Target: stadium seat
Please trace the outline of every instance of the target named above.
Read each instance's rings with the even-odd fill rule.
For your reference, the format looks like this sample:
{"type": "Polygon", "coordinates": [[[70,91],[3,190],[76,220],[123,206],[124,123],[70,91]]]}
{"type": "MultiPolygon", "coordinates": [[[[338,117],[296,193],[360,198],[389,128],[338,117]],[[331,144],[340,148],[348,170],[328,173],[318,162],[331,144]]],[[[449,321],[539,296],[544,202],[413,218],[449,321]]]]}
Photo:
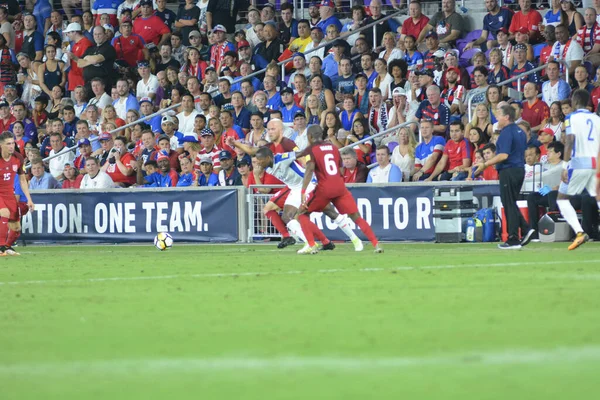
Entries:
{"type": "Polygon", "coordinates": [[[582,65],[585,67],[588,73],[589,77],[593,79],[595,76],[595,69],[593,63],[589,61],[584,61],[582,65]]]}
{"type": "Polygon", "coordinates": [[[462,54],[465,47],[468,43],[479,38],[481,36],[482,30],[475,30],[466,35],[463,39],[457,40],[457,48],[461,54],[462,54]]]}
{"type": "Polygon", "coordinates": [[[473,66],[470,66],[466,67],[466,70],[469,74],[470,75],[472,74],[475,67],[473,66]]]}
{"type": "Polygon", "coordinates": [[[390,152],[394,152],[392,151],[399,145],[398,142],[390,142],[386,145],[388,146],[390,152]]]}
{"type": "Polygon", "coordinates": [[[468,50],[460,55],[459,64],[461,66],[466,68],[466,67],[471,65],[471,60],[474,55],[479,52],[481,52],[481,50],[477,48],[473,49],[468,50]]]}

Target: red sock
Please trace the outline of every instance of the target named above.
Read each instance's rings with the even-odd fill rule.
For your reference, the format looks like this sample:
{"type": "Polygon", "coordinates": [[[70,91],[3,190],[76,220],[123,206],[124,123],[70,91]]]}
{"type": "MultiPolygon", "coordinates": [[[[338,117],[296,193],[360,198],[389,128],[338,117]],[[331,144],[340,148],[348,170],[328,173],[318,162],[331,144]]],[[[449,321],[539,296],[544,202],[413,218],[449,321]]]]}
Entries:
{"type": "Polygon", "coordinates": [[[2,217],[0,217],[0,246],[6,246],[6,243],[8,235],[9,230],[8,221],[9,223],[8,218],[2,217]]]}
{"type": "Polygon", "coordinates": [[[6,247],[12,247],[16,241],[17,241],[20,236],[21,232],[19,229],[19,231],[9,230],[7,237],[6,247]]]}
{"type": "Polygon", "coordinates": [[[280,234],[285,238],[285,237],[289,237],[290,235],[281,217],[276,211],[272,210],[270,211],[269,211],[265,214],[269,219],[275,227],[280,234]]]}
{"type": "Polygon", "coordinates": [[[369,224],[361,217],[358,218],[358,219],[354,221],[370,241],[373,245],[375,248],[378,244],[378,240],[369,224]]]}
{"type": "Polygon", "coordinates": [[[309,216],[305,214],[301,214],[298,218],[298,220],[302,228],[304,234],[306,238],[308,245],[312,247],[315,246],[315,242],[313,233],[313,229],[311,226],[312,222],[310,220],[309,216]]]}
{"type": "Polygon", "coordinates": [[[319,240],[323,245],[327,245],[330,241],[317,226],[316,224],[309,220],[309,221],[311,225],[312,231],[317,240],[319,240]]]}

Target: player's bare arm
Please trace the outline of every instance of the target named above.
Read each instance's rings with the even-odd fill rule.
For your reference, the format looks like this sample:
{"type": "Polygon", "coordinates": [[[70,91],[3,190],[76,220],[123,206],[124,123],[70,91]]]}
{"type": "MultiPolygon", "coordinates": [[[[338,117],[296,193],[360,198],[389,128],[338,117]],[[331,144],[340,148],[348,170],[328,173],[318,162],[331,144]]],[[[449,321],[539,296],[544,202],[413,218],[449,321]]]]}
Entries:
{"type": "Polygon", "coordinates": [[[25,174],[20,174],[19,177],[20,185],[22,190],[24,194],[27,199],[27,204],[29,208],[30,211],[34,211],[35,207],[35,206],[31,197],[29,190],[27,178],[25,174]]]}

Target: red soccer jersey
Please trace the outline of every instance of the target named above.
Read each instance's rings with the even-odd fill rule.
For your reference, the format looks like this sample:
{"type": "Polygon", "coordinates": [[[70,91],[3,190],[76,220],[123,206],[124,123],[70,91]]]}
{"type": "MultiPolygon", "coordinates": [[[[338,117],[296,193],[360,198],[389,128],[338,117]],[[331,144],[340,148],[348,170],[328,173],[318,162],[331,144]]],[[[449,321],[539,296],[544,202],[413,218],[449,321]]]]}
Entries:
{"type": "Polygon", "coordinates": [[[542,16],[538,11],[534,10],[530,10],[527,15],[524,15],[522,11],[515,13],[513,17],[509,28],[509,32],[513,34],[517,32],[520,28],[526,28],[530,33],[530,43],[539,41],[541,37],[540,27],[542,23],[542,16]]]}
{"type": "Polygon", "coordinates": [[[318,186],[319,191],[331,197],[336,197],[342,194],[346,189],[344,179],[340,173],[341,157],[338,149],[334,145],[323,142],[312,144],[308,149],[308,153],[311,161],[315,163],[314,171],[317,178],[318,186]]]}
{"type": "Polygon", "coordinates": [[[14,198],[14,183],[16,175],[21,175],[24,173],[23,164],[24,161],[22,156],[18,152],[14,152],[7,161],[2,157],[0,157],[0,197],[10,197],[14,198]]]}
{"type": "Polygon", "coordinates": [[[82,178],[83,180],[84,175],[78,175],[73,182],[67,179],[64,179],[62,183],[62,189],[79,189],[81,184],[82,178]]]}
{"type": "Polygon", "coordinates": [[[488,181],[493,180],[498,180],[498,172],[493,166],[489,166],[484,170],[482,175],[483,179],[484,180],[488,181]]]}
{"type": "Polygon", "coordinates": [[[153,15],[146,19],[139,17],[134,20],[133,27],[133,33],[141,36],[147,44],[152,42],[157,46],[162,35],[171,33],[169,29],[159,16],[153,15]]]}
{"type": "MultiPolygon", "coordinates": [[[[82,68],[79,68],[76,61],[72,60],[70,62],[70,69],[68,73],[68,91],[74,91],[77,86],[81,85],[85,85],[82,68]]],[[[80,58],[83,57],[84,53],[88,48],[93,46],[92,42],[84,36],[81,40],[74,44],[73,44],[71,52],[76,56],[80,58]]]]}
{"type": "Polygon", "coordinates": [[[137,62],[144,59],[143,49],[145,48],[145,43],[143,38],[135,33],[126,38],[122,36],[113,39],[112,44],[115,49],[117,60],[125,60],[130,67],[137,67],[137,62]]]}
{"type": "Polygon", "coordinates": [[[295,151],[297,148],[295,142],[288,138],[283,137],[279,144],[276,144],[272,142],[268,145],[269,149],[274,153],[272,154],[281,154],[287,152],[295,151]]]}
{"type": "MultiPolygon", "coordinates": [[[[129,176],[123,175],[116,163],[108,165],[106,172],[111,178],[114,182],[118,183],[135,184],[136,182],[136,177],[135,173],[129,176]]],[[[121,161],[126,167],[133,168],[135,161],[135,159],[131,153],[125,152],[121,157],[121,161]]]]}
{"type": "Polygon", "coordinates": [[[15,50],[14,48],[15,54],[18,54],[21,50],[24,39],[24,32],[22,31],[15,31],[15,50]]]}
{"type": "Polygon", "coordinates": [[[543,120],[549,118],[549,108],[547,104],[543,101],[537,98],[533,105],[529,105],[528,101],[523,101],[523,107],[522,118],[529,123],[531,127],[535,127],[541,124],[543,120]]]}
{"type": "Polygon", "coordinates": [[[239,140],[240,138],[238,134],[233,128],[229,128],[229,129],[222,133],[218,143],[221,148],[221,149],[229,151],[231,154],[235,154],[235,153],[234,149],[227,145],[226,142],[226,138],[228,137],[232,137],[236,140],[239,140]]]}
{"type": "MultiPolygon", "coordinates": [[[[275,177],[269,173],[263,172],[260,178],[262,184],[267,185],[283,185],[283,183],[275,177]]],[[[247,184],[247,188],[251,185],[256,185],[256,181],[253,173],[250,173],[248,177],[247,184]]],[[[276,193],[282,189],[280,188],[274,188],[268,193],[272,194],[276,193]]],[[[253,189],[256,194],[258,189],[253,189]]]]}
{"type": "Polygon", "coordinates": [[[448,156],[448,161],[446,166],[446,170],[451,170],[463,165],[463,159],[470,159],[471,157],[472,146],[465,138],[458,142],[458,143],[452,140],[449,140],[444,148],[444,154],[448,156]]]}
{"type": "Polygon", "coordinates": [[[12,115],[10,115],[7,121],[0,118],[0,133],[4,132],[9,130],[10,125],[16,121],[16,118],[12,115]]]}

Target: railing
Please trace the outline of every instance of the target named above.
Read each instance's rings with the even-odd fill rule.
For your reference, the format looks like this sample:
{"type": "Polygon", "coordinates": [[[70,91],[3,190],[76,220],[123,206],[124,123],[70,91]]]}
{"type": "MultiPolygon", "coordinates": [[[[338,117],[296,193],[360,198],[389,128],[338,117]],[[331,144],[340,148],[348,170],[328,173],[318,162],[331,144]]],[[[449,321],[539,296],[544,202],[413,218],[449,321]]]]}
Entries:
{"type": "MultiPolygon", "coordinates": [[[[398,130],[402,128],[413,124],[417,125],[417,129],[421,124],[417,121],[409,121],[402,124],[391,127],[383,131],[371,136],[348,145],[341,148],[340,151],[348,148],[352,148],[357,145],[365,143],[374,139],[385,135],[391,132],[398,130]]],[[[419,142],[422,140],[419,136],[419,142]]]]}
{"type": "MultiPolygon", "coordinates": [[[[542,70],[546,68],[548,64],[544,64],[533,69],[525,72],[514,77],[510,78],[495,85],[501,87],[513,82],[517,80],[517,90],[521,93],[521,82],[522,78],[526,76],[537,72],[542,70]]],[[[472,99],[477,95],[481,93],[477,92],[471,96],[471,91],[467,102],[468,114],[468,120],[471,121],[473,116],[472,105],[472,99]]],[[[559,60],[557,61],[565,67],[565,81],[569,84],[569,68],[567,63],[563,60],[559,60]]]]}

